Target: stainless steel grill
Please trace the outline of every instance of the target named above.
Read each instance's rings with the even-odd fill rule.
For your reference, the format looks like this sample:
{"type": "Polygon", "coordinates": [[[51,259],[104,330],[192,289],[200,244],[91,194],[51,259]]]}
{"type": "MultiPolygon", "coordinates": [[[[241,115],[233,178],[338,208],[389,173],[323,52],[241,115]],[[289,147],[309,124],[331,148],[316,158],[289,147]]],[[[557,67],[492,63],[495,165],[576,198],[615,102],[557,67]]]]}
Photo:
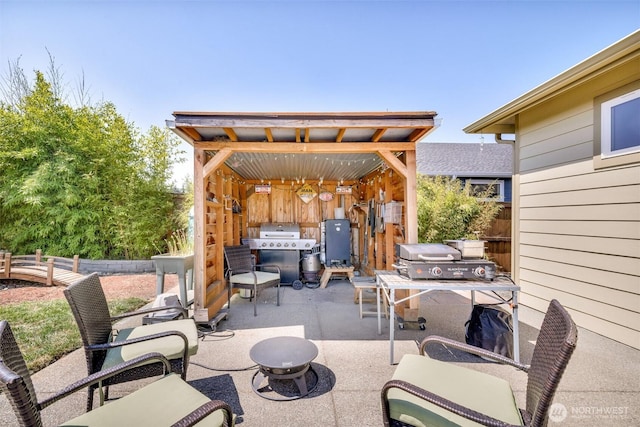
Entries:
{"type": "Polygon", "coordinates": [[[300,239],[300,228],[298,224],[290,223],[266,223],[261,225],[258,239],[249,238],[241,240],[243,244],[248,244],[251,249],[259,250],[260,260],[261,264],[275,264],[280,268],[281,278],[281,284],[291,284],[300,279],[300,251],[311,251],[316,245],[315,239],[300,239]]]}
{"type": "Polygon", "coordinates": [[[300,239],[300,228],[298,224],[290,223],[266,223],[261,225],[258,239],[250,238],[242,239],[242,244],[248,244],[251,249],[297,250],[310,250],[314,247],[316,243],[315,239],[300,239]]]}

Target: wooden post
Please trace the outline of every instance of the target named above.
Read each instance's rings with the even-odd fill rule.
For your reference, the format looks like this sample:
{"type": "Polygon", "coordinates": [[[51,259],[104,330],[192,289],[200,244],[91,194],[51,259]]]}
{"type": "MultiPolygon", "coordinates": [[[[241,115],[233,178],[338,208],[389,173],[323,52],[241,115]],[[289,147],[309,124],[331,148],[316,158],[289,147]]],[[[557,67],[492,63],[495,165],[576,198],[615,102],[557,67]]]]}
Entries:
{"type": "Polygon", "coordinates": [[[194,266],[193,270],[194,290],[194,301],[195,307],[194,318],[198,321],[203,321],[207,322],[210,320],[205,313],[206,287],[205,274],[206,256],[205,227],[206,209],[205,205],[206,197],[206,189],[204,168],[206,163],[206,155],[204,150],[194,148],[194,256],[194,266]]]}
{"type": "Polygon", "coordinates": [[[77,273],[79,268],[79,255],[74,255],[73,260],[72,272],[77,273]]]}
{"type": "MultiPolygon", "coordinates": [[[[381,218],[385,226],[385,260],[384,258],[385,266],[385,270],[391,270],[394,259],[395,252],[394,241],[394,223],[386,223],[385,218],[381,218]]],[[[387,171],[384,176],[385,186],[385,196],[384,200],[385,206],[385,215],[387,215],[386,208],[388,203],[394,199],[393,191],[392,176],[391,171],[387,171]]]]}
{"type": "MultiPolygon", "coordinates": [[[[417,210],[417,188],[416,165],[416,150],[407,150],[405,153],[406,164],[408,173],[407,174],[405,184],[405,231],[406,235],[405,239],[405,243],[412,244],[418,243],[417,210]]],[[[405,311],[405,320],[412,321],[416,321],[418,317],[420,302],[420,298],[411,298],[409,301],[409,309],[405,311]]],[[[414,295],[419,291],[413,290],[409,292],[414,295]]]]}
{"type": "Polygon", "coordinates": [[[42,253],[40,249],[38,249],[36,250],[35,259],[35,265],[40,265],[41,263],[42,253]]]}
{"type": "Polygon", "coordinates": [[[5,278],[9,278],[10,277],[11,265],[11,254],[12,253],[9,252],[5,253],[5,269],[4,274],[5,278]]]}
{"type": "Polygon", "coordinates": [[[49,257],[47,263],[47,272],[46,283],[49,287],[53,285],[53,277],[54,263],[54,259],[53,257],[49,257]]]}

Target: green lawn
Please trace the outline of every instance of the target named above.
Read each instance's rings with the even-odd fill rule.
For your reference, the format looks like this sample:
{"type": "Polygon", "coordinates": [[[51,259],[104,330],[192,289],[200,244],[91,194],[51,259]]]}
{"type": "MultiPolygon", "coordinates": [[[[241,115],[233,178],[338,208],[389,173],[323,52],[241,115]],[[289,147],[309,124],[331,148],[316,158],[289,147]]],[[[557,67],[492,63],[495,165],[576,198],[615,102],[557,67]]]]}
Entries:
{"type": "MultiPolygon", "coordinates": [[[[0,319],[8,321],[24,356],[30,371],[35,372],[45,367],[56,360],[82,346],[80,335],[67,301],[62,299],[48,301],[28,302],[0,305],[0,319]]],[[[110,312],[112,316],[137,309],[148,302],[138,298],[127,298],[109,301],[110,312]]]]}

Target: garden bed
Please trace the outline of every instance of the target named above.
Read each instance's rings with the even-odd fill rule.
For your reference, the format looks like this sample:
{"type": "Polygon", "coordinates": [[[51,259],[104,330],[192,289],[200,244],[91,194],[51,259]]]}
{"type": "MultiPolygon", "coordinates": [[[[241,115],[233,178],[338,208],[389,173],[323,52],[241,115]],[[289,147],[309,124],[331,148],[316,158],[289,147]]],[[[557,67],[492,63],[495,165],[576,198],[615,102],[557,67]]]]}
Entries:
{"type": "MultiPolygon", "coordinates": [[[[151,301],[156,295],[156,274],[139,274],[137,275],[124,275],[102,276],[100,278],[106,296],[108,300],[130,297],[135,297],[151,301]]],[[[0,282],[0,304],[7,304],[28,301],[38,301],[64,298],[63,291],[64,287],[58,286],[47,286],[39,283],[19,280],[8,280],[2,279],[0,282]]],[[[178,280],[176,275],[166,275],[165,280],[165,290],[169,290],[178,285],[178,280]]]]}

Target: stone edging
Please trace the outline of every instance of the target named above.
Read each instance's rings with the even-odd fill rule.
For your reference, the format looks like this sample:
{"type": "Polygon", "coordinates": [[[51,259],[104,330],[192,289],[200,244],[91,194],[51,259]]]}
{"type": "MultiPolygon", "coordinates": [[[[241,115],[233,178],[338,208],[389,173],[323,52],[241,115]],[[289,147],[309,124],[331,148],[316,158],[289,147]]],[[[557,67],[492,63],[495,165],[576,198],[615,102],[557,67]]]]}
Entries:
{"type": "Polygon", "coordinates": [[[88,274],[96,272],[100,275],[133,274],[155,273],[155,266],[153,260],[100,260],[80,259],[78,270],[79,273],[84,274],[88,274]]]}

